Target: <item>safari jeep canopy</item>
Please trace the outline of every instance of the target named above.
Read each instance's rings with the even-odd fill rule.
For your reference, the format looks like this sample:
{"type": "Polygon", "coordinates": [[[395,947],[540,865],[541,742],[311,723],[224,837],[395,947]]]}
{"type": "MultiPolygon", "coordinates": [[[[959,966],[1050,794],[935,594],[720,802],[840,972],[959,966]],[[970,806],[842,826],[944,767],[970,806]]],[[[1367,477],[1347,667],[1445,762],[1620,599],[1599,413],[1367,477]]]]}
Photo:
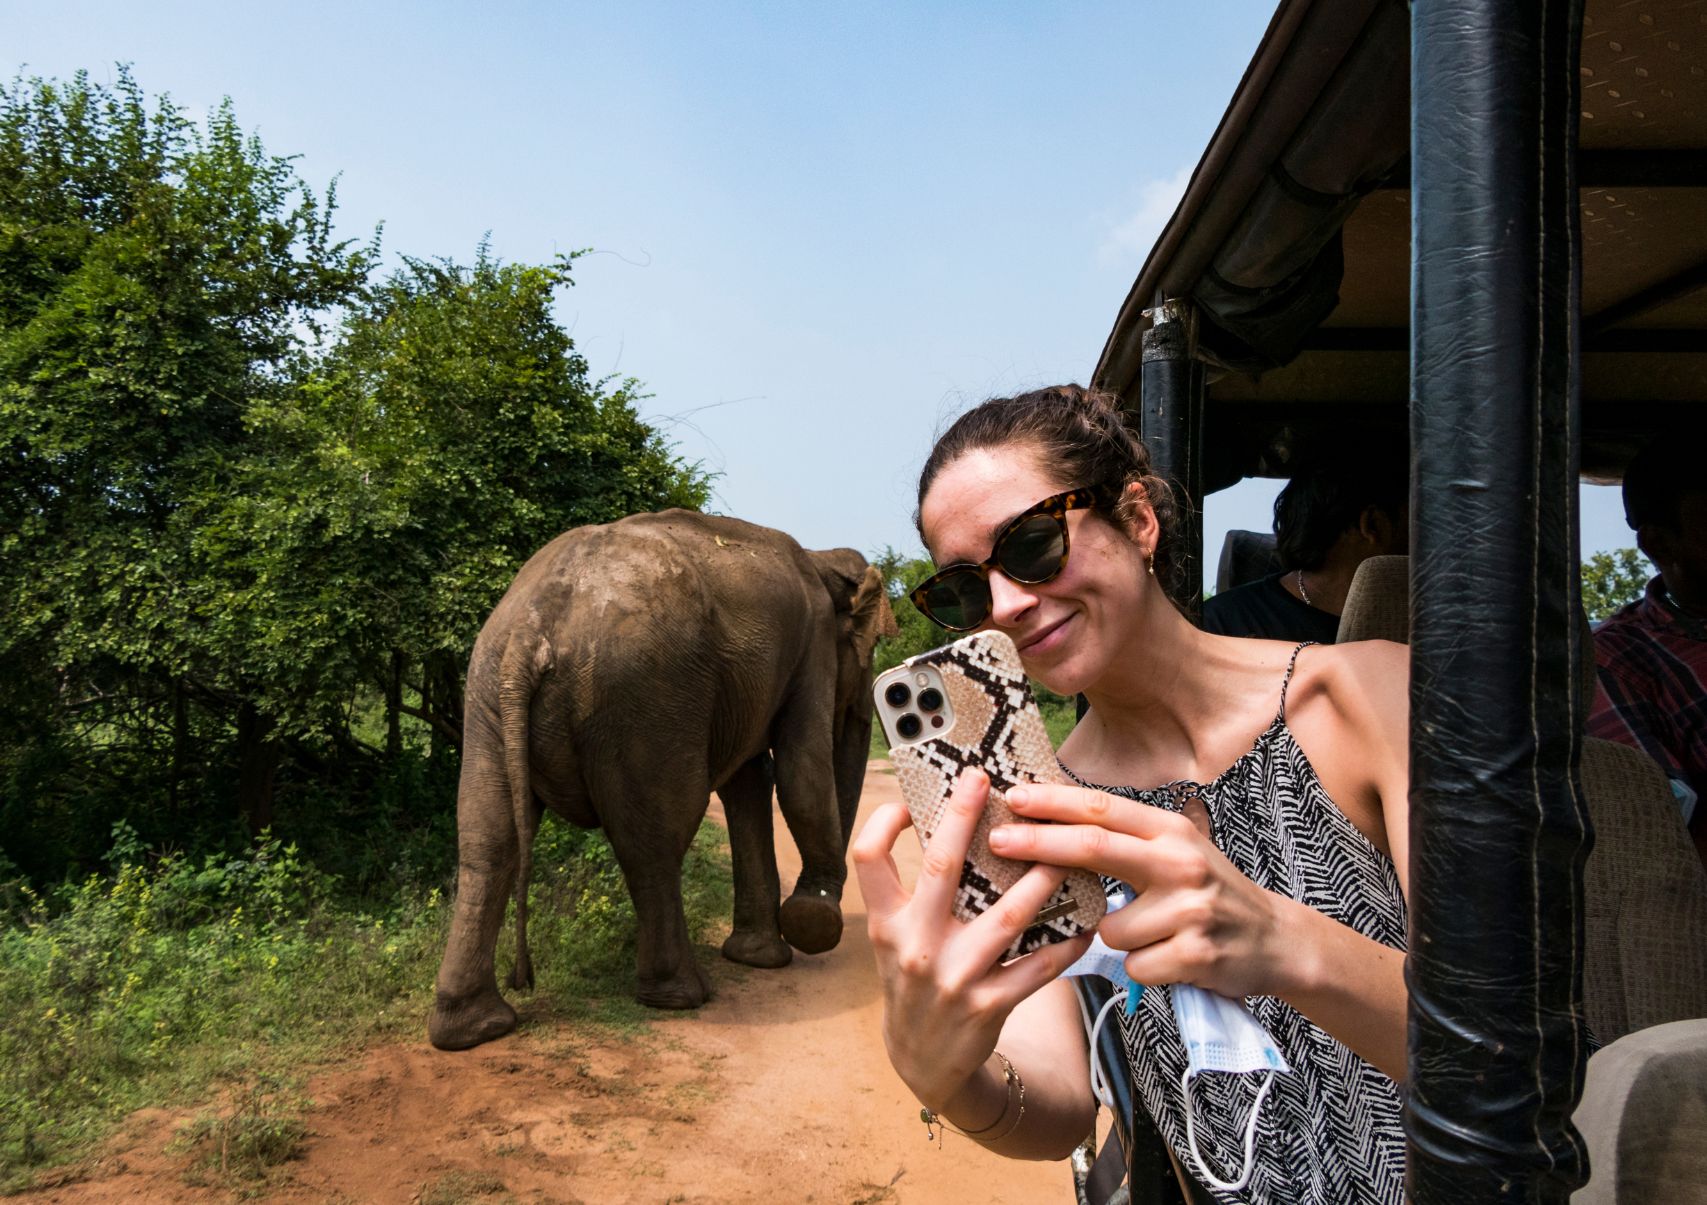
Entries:
{"type": "Polygon", "coordinates": [[[1646,437],[1707,401],[1707,6],[1688,0],[1287,0],[1280,5],[1185,193],[1119,313],[1093,378],[1135,408],[1158,462],[1195,501],[1247,475],[1284,475],[1294,447],[1317,431],[1409,431],[1413,450],[1410,1029],[1408,1190],[1416,1202],[1563,1201],[1588,1172],[1581,1142],[1569,1123],[1588,1055],[1582,1019],[1582,865],[1592,840],[1577,778],[1583,713],[1576,493],[1580,474],[1611,481],[1646,437]]]}

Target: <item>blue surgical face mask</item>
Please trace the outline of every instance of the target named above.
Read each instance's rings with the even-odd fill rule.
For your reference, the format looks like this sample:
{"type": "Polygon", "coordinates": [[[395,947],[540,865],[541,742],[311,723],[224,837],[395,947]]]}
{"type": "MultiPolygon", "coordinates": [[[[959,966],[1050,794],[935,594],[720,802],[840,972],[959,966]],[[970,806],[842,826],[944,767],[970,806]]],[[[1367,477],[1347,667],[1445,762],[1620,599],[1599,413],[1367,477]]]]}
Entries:
{"type": "MultiPolygon", "coordinates": [[[[1270,1035],[1243,1003],[1191,985],[1175,984],[1168,989],[1187,1056],[1187,1068],[1181,1080],[1185,1111],[1188,1149],[1205,1181],[1220,1190],[1235,1191],[1247,1186],[1253,1166],[1255,1131],[1261,1107],[1278,1072],[1289,1072],[1289,1066],[1270,1035]],[[1263,1071],[1265,1077],[1254,1098],[1243,1141],[1244,1166],[1235,1180],[1224,1180],[1209,1170],[1198,1149],[1191,1101],[1190,1080],[1203,1073],[1243,1074],[1263,1071]]],[[[1127,1014],[1134,1012],[1145,989],[1125,974],[1124,953],[1107,946],[1098,935],[1085,953],[1062,976],[1097,975],[1109,980],[1116,990],[1094,1022],[1089,1043],[1094,1052],[1100,1030],[1113,1006],[1124,1003],[1127,1014]]],[[[1105,1106],[1113,1108],[1112,1094],[1103,1081],[1098,1060],[1093,1056],[1091,1062],[1092,1090],[1105,1106]]],[[[1110,912],[1135,898],[1128,888],[1109,895],[1110,912]]]]}
{"type": "Polygon", "coordinates": [[[1260,1110],[1277,1073],[1291,1070],[1270,1035],[1243,1003],[1194,986],[1175,984],[1169,989],[1176,1020],[1187,1052],[1188,1066],[1181,1079],[1188,1147],[1200,1173],[1211,1186],[1228,1192],[1246,1187],[1252,1171],[1255,1132],[1260,1110]],[[1210,1171],[1197,1147],[1191,1096],[1191,1079],[1203,1073],[1243,1074],[1263,1071],[1265,1077],[1253,1100],[1243,1142],[1243,1167],[1235,1180],[1223,1180],[1210,1171]]]}

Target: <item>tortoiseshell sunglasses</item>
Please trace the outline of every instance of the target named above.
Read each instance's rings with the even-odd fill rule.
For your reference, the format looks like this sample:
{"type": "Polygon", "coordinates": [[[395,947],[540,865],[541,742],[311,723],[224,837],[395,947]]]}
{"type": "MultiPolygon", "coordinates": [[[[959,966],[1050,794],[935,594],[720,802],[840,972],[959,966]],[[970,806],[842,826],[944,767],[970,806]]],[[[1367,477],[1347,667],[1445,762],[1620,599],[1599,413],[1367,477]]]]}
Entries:
{"type": "Polygon", "coordinates": [[[1036,585],[1058,576],[1066,562],[1069,549],[1067,511],[1089,508],[1094,504],[1091,490],[1074,489],[1041,500],[1009,520],[996,535],[990,557],[981,563],[955,563],[939,570],[917,586],[908,597],[929,620],[952,631],[968,631],[982,624],[990,613],[992,601],[987,577],[993,567],[1015,582],[1036,585]]]}

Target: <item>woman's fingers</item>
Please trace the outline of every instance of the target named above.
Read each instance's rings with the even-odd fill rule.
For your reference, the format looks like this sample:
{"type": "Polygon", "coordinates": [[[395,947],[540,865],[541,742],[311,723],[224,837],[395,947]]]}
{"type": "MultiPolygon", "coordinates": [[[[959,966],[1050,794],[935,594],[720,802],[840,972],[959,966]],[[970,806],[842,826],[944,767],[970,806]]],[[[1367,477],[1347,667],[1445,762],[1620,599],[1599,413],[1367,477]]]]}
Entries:
{"type": "Polygon", "coordinates": [[[905,907],[908,899],[892,854],[893,847],[901,832],[912,824],[911,816],[903,805],[891,803],[880,806],[869,817],[857,836],[850,850],[868,915],[873,920],[885,918],[905,907]]]}
{"type": "Polygon", "coordinates": [[[1104,791],[1059,784],[1028,783],[1011,789],[1006,795],[1010,808],[1029,819],[1054,821],[1059,823],[1091,825],[1141,838],[1153,838],[1177,834],[1191,825],[1180,816],[1162,808],[1127,799],[1104,791]]]}
{"type": "Polygon", "coordinates": [[[1172,892],[1159,893],[1141,893],[1129,904],[1105,916],[1098,929],[1105,943],[1114,949],[1136,951],[1173,937],[1183,929],[1191,926],[1204,927],[1209,920],[1207,911],[1192,900],[1172,892]]]}
{"type": "Polygon", "coordinates": [[[964,771],[956,780],[934,831],[919,830],[924,847],[920,874],[915,884],[914,899],[923,911],[921,915],[948,915],[952,900],[961,880],[963,864],[979,819],[988,800],[989,780],[983,772],[975,768],[964,771]]]}
{"type": "Polygon", "coordinates": [[[1013,823],[994,827],[990,833],[991,849],[1000,856],[1018,861],[1087,869],[1119,879],[1141,891],[1154,880],[1158,856],[1150,841],[1092,823],[1068,824],[1037,824],[1013,823]]]}
{"type": "Polygon", "coordinates": [[[1089,869],[1124,881],[1141,891],[1157,885],[1202,886],[1218,856],[1212,843],[1181,815],[1097,791],[1066,787],[1030,785],[1009,794],[1010,807],[1027,819],[1049,820],[1054,823],[1014,823],[997,826],[990,833],[991,848],[1003,858],[1089,869]]]}
{"type": "Polygon", "coordinates": [[[991,990],[1010,1006],[1028,997],[1059,976],[1090,947],[1093,933],[1087,932],[1069,940],[1053,943],[996,969],[988,980],[991,990]]]}
{"type": "Polygon", "coordinates": [[[964,945],[967,955],[983,968],[994,964],[1023,932],[1034,923],[1037,915],[1060,886],[1067,872],[1051,866],[1032,866],[982,914],[973,920],[967,928],[964,945]]]}
{"type": "Polygon", "coordinates": [[[1128,952],[1124,958],[1124,968],[1131,979],[1139,984],[1194,983],[1200,986],[1211,986],[1202,979],[1206,967],[1200,946],[1189,943],[1184,936],[1177,935],[1128,952]]]}

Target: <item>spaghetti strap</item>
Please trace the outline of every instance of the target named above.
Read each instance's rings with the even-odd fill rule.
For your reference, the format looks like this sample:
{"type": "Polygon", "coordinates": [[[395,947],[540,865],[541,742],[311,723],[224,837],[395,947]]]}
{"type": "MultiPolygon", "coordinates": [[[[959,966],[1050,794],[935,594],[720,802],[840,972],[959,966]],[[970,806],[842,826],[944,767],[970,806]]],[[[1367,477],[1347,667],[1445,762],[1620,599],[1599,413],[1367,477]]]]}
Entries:
{"type": "Polygon", "coordinates": [[[1298,657],[1303,649],[1317,643],[1313,641],[1305,641],[1298,644],[1293,651],[1281,686],[1279,706],[1273,723],[1280,724],[1284,722],[1287,690],[1294,673],[1298,657]]]}

